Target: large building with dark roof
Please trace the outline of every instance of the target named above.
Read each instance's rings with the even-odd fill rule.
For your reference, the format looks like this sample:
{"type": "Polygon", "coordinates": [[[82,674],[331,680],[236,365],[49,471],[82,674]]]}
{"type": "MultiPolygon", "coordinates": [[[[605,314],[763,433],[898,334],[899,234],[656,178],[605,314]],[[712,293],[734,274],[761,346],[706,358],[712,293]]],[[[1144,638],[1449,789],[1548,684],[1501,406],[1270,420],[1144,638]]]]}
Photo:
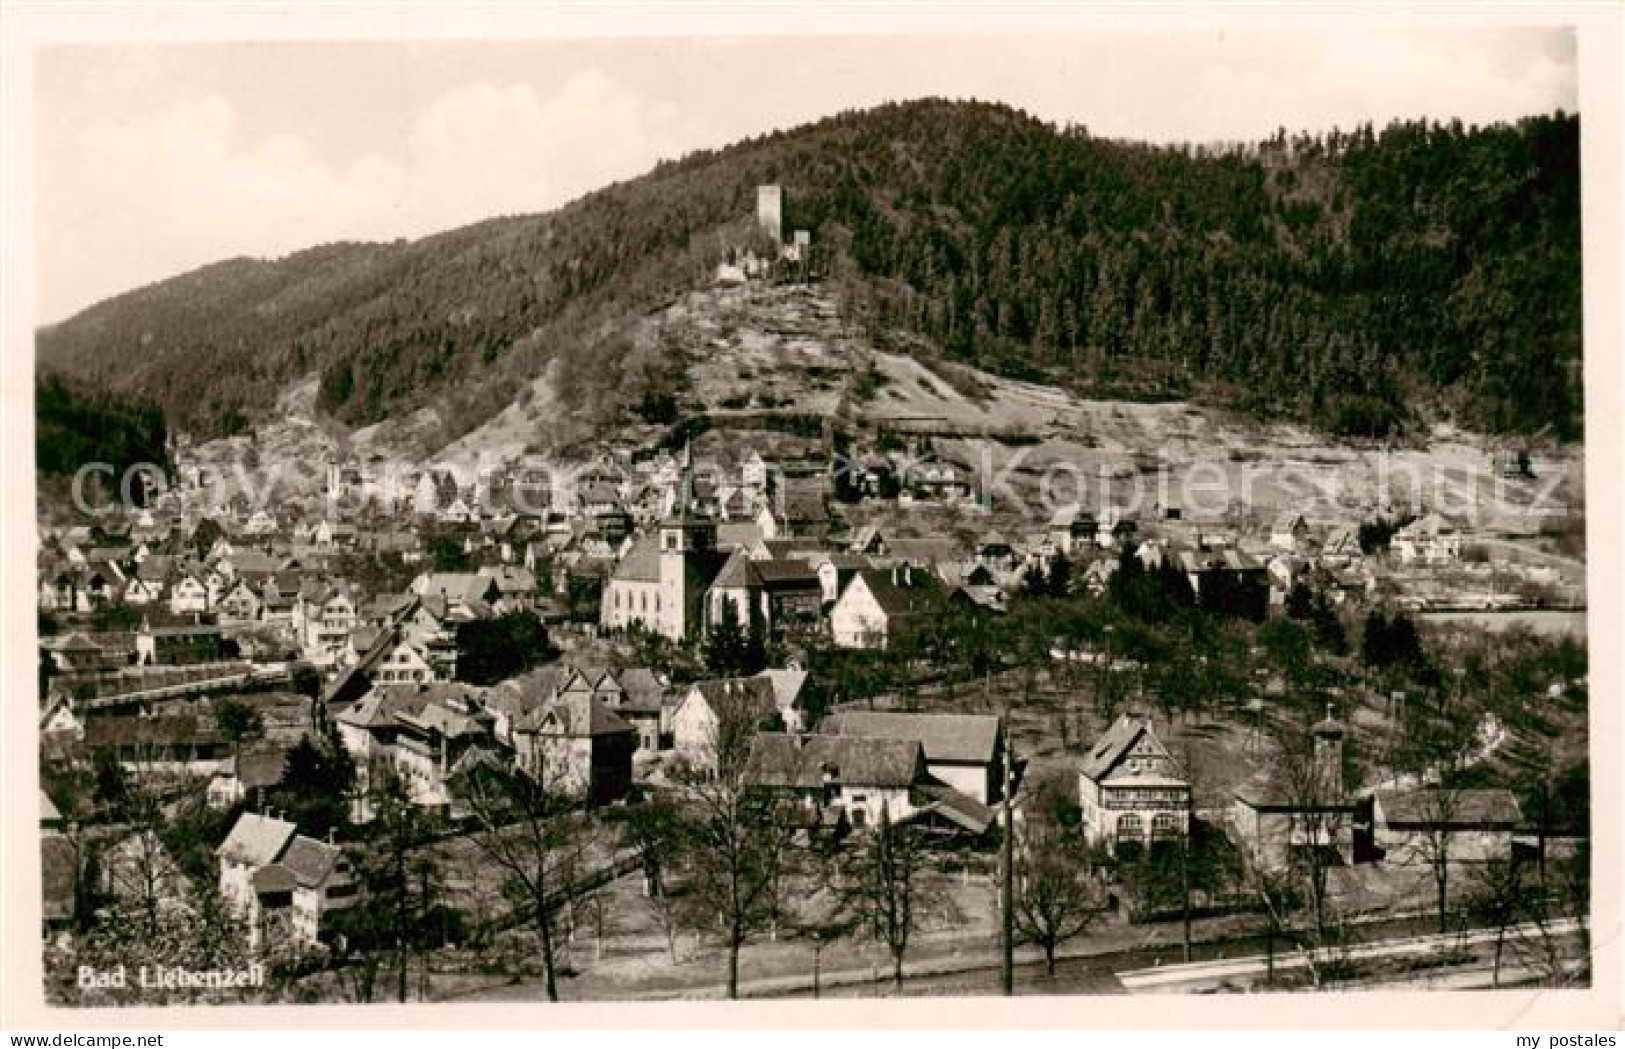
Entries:
{"type": "Polygon", "coordinates": [[[728,557],[717,549],[715,525],[709,518],[684,509],[663,520],[654,535],[639,539],[615,568],[604,587],[600,611],[600,625],[613,631],[640,627],[680,643],[698,637],[704,627],[705,596],[728,557]]]}
{"type": "Polygon", "coordinates": [[[948,592],[936,575],[927,569],[900,565],[890,569],[867,569],[858,571],[845,586],[830,612],[832,639],[837,646],[849,648],[887,648],[899,633],[916,627],[931,617],[939,615],[946,609],[948,592]]]}
{"type": "Polygon", "coordinates": [[[567,686],[539,708],[520,717],[512,730],[517,766],[550,791],[581,796],[594,805],[606,805],[624,796],[632,783],[632,757],[638,746],[638,734],[633,725],[610,709],[599,695],[589,688],[572,689],[567,686]]]}
{"type": "Polygon", "coordinates": [[[843,736],[916,741],[922,746],[927,769],[932,776],[984,805],[1000,801],[1005,773],[1005,745],[1001,718],[991,715],[859,711],[834,714],[822,721],[820,731],[843,736]]]}

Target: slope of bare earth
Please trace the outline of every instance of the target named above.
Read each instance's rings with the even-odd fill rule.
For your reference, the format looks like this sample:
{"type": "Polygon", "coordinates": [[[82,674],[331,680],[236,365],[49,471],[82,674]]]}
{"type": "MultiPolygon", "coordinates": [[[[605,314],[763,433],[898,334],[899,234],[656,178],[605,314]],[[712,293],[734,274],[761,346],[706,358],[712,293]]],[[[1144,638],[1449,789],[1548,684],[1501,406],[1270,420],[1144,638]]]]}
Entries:
{"type": "Polygon", "coordinates": [[[442,448],[434,456],[435,461],[467,470],[478,470],[482,465],[513,462],[530,452],[544,450],[562,443],[565,406],[559,402],[551,376],[554,369],[551,364],[544,374],[531,381],[518,398],[486,423],[442,448]]]}
{"type": "Polygon", "coordinates": [[[216,479],[224,499],[245,494],[252,503],[316,493],[324,487],[326,461],[341,448],[342,428],[318,421],[314,406],[318,379],[313,375],[284,390],[277,400],[272,420],[255,427],[251,435],[211,440],[192,449],[191,462],[207,470],[216,479]]]}
{"type": "MultiPolygon", "coordinates": [[[[711,425],[702,442],[725,458],[749,448],[769,457],[815,454],[817,420],[838,416],[870,442],[882,431],[928,438],[934,455],[963,466],[990,493],[994,510],[1038,521],[1059,505],[1109,503],[1148,515],[1158,506],[1178,506],[1187,519],[1264,522],[1280,510],[1302,511],[1311,522],[1326,525],[1390,513],[1441,511],[1483,536],[1530,537],[1556,518],[1584,513],[1583,450],[1578,444],[1537,451],[1530,478],[1501,478],[1491,469],[1491,439],[1440,425],[1425,442],[1387,447],[1339,442],[1292,424],[1259,422],[1215,408],[1184,402],[1139,403],[1091,400],[1055,387],[1014,380],[936,359],[931,349],[891,338],[883,350],[845,326],[831,292],[822,287],[751,284],[696,289],[626,327],[644,365],[677,366],[676,394],[684,416],[704,414],[711,425]]],[[[316,416],[314,378],[308,378],[281,397],[277,421],[261,427],[254,443],[261,469],[274,469],[295,488],[320,482],[322,463],[330,452],[411,462],[508,463],[527,452],[548,456],[579,448],[588,406],[562,403],[557,375],[536,376],[516,401],[482,426],[447,445],[439,416],[428,409],[349,433],[316,416]]],[[[649,444],[667,429],[625,419],[598,437],[620,445],[649,444]]],[[[238,439],[203,446],[206,456],[240,462],[248,442],[238,439]]]]}
{"type": "Polygon", "coordinates": [[[818,287],[743,285],[693,293],[667,309],[661,323],[669,341],[687,348],[689,397],[720,422],[732,415],[763,411],[826,416],[834,413],[852,368],[852,357],[859,340],[843,328],[834,302],[818,287]]]}

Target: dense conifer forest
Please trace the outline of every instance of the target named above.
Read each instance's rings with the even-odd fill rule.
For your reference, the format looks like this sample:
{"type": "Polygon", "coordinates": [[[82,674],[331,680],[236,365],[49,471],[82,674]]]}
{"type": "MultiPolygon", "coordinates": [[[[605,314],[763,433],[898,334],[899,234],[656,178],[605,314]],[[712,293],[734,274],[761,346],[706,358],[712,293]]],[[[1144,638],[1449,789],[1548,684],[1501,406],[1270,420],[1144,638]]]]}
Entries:
{"type": "Polygon", "coordinates": [[[113,468],[115,478],[134,465],[151,464],[160,468],[167,466],[166,431],[163,413],[156,405],[105,391],[84,389],[55,375],[43,375],[36,383],[36,464],[42,476],[71,478],[84,463],[103,463],[113,468]]]}
{"type": "Polygon", "coordinates": [[[944,357],[1105,397],[1194,399],[1307,423],[1337,436],[1391,439],[1438,417],[1496,433],[1582,435],[1579,118],[1561,113],[1483,129],[1424,121],[1295,136],[1283,130],[1262,143],[1222,147],[1158,147],[1100,139],[997,105],[928,99],[857,112],[672,161],[544,215],[504,217],[413,242],[326,245],[274,261],[230,260],[109,300],[38,334],[40,367],[160,404],[173,425],[205,437],[239,431],[293,379],[320,374],[319,407],[355,426],[433,405],[453,437],[492,416],[555,359],[561,399],[607,418],[655,395],[671,373],[631,353],[630,323],[696,283],[748,232],[758,182],[786,186],[786,226],[811,230],[821,264],[858,324],[926,336],[944,357]]]}

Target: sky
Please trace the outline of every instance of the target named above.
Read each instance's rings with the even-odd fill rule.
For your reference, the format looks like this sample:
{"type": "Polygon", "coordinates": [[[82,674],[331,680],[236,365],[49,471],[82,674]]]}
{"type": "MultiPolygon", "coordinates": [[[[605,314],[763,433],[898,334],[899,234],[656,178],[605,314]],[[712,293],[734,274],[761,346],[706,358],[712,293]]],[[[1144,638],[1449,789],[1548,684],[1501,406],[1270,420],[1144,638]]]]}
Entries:
{"type": "Polygon", "coordinates": [[[1186,32],[1057,34],[1021,37],[851,37],[385,42],[309,42],[51,47],[37,51],[34,102],[35,275],[39,321],[54,322],[111,295],[231,256],[276,257],[323,242],[415,237],[497,215],[548,210],[609,182],[639,175],[659,160],[885,101],[932,95],[1006,102],[1057,124],[1082,124],[1098,135],[1161,142],[1258,140],[1277,129],[1319,130],[1419,116],[1477,124],[1579,106],[1574,33],[1567,28],[1213,29],[1186,32]]]}

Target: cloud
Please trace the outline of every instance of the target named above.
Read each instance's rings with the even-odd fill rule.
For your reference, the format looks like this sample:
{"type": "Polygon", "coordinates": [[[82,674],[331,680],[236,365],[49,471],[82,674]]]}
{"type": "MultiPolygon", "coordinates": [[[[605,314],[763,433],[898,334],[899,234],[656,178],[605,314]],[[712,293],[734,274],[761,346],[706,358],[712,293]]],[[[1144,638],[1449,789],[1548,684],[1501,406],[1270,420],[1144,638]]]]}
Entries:
{"type": "Polygon", "coordinates": [[[709,144],[709,128],[668,103],[649,100],[595,69],[575,74],[546,96],[530,84],[479,81],[452,87],[412,114],[398,148],[336,163],[295,132],[247,140],[231,102],[219,95],[192,100],[131,118],[91,124],[72,138],[72,148],[45,160],[40,184],[40,302],[42,319],[54,320],[110,294],[223,258],[244,254],[275,256],[332,240],[416,237],[498,214],[547,210],[609,181],[635,176],[661,158],[709,144]]]}
{"type": "Polygon", "coordinates": [[[659,159],[707,144],[707,128],[703,121],[688,119],[673,105],[644,98],[601,72],[590,70],[572,76],[557,93],[544,99],[530,84],[471,83],[444,93],[419,114],[407,135],[407,191],[415,209],[437,216],[435,220],[471,221],[495,213],[528,211],[551,207],[607,183],[640,174],[659,159]]]}
{"type": "Polygon", "coordinates": [[[42,318],[54,321],[103,297],[225,257],[279,255],[327,241],[419,236],[497,215],[547,210],[607,183],[635,176],[661,159],[853,107],[928,94],[1003,100],[1054,121],[1082,123],[1099,135],[1166,141],[1256,140],[1277,128],[1319,130],[1421,115],[1482,123],[1578,105],[1573,34],[1562,30],[1334,31],[1312,26],[1301,31],[1197,32],[1049,37],[902,39],[881,37],[687,48],[651,46],[509,52],[498,62],[489,50],[373,51],[293,50],[253,63],[254,51],[165,52],[131,72],[124,51],[100,50],[56,63],[41,101],[37,280],[42,318]]]}

